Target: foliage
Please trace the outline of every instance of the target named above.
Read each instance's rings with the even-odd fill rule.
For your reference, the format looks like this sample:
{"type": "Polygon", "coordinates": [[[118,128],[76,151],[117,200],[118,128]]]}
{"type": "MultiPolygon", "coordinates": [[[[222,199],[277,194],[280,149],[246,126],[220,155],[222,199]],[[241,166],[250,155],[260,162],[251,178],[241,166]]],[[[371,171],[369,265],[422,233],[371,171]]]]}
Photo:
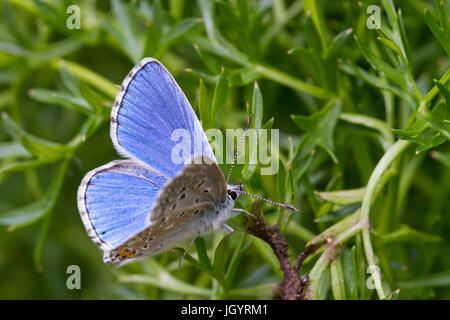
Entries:
{"type": "MultiPolygon", "coordinates": [[[[259,176],[260,165],[242,164],[233,173],[233,180],[242,179],[248,191],[279,201],[297,205],[299,214],[261,202],[264,218],[271,226],[276,224],[289,245],[289,254],[309,253],[299,271],[310,278],[305,296],[310,299],[450,299],[449,195],[450,187],[450,101],[449,80],[450,28],[448,9],[444,1],[346,1],[280,0],[244,1],[240,0],[100,1],[82,0],[74,1],[81,8],[81,30],[66,27],[67,8],[73,1],[4,0],[0,8],[0,108],[1,114],[0,136],[0,298],[88,298],[156,299],[179,298],[272,298],[283,276],[279,261],[267,242],[243,231],[241,217],[234,218],[236,232],[227,240],[220,231],[197,240],[179,268],[180,248],[119,269],[102,264],[100,252],[87,237],[76,208],[76,190],[85,172],[118,157],[108,136],[110,108],[118,90],[114,83],[120,83],[131,67],[143,57],[152,56],[162,61],[176,78],[201,119],[204,128],[243,128],[248,115],[253,114],[253,128],[280,128],[279,172],[274,176],[259,176]],[[80,265],[82,272],[82,291],[66,289],[67,265],[80,265]],[[377,4],[382,10],[381,29],[367,29],[367,6],[377,4]]],[[[251,211],[251,200],[242,198],[238,206],[251,211]]]]}

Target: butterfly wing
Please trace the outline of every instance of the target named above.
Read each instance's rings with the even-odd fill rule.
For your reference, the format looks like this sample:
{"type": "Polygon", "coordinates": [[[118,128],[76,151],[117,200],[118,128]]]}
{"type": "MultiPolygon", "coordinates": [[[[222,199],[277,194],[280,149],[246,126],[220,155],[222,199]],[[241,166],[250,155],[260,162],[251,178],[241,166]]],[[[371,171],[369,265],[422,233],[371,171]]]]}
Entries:
{"type": "Polygon", "coordinates": [[[166,175],[134,161],[128,160],[117,160],[90,171],[83,179],[78,190],[77,200],[79,211],[88,234],[99,247],[106,253],[142,230],[147,226],[148,216],[155,204],[158,192],[169,179],[166,175]]]}
{"type": "Polygon", "coordinates": [[[113,143],[118,152],[126,157],[142,161],[170,177],[174,177],[194,156],[202,154],[215,161],[213,152],[199,121],[184,94],[172,76],[159,61],[151,58],[146,58],[133,68],[123,82],[112,109],[111,118],[111,128],[110,132],[113,143]],[[182,163],[173,163],[172,152],[179,141],[172,141],[172,135],[175,129],[185,129],[190,135],[190,150],[181,154],[182,163]]]}
{"type": "Polygon", "coordinates": [[[119,265],[169,249],[178,243],[217,228],[226,217],[223,216],[227,203],[226,181],[219,167],[215,163],[208,165],[206,159],[203,164],[189,164],[174,178],[161,189],[157,198],[154,208],[149,216],[148,227],[112,250],[109,255],[104,257],[105,262],[112,262],[119,265]]]}

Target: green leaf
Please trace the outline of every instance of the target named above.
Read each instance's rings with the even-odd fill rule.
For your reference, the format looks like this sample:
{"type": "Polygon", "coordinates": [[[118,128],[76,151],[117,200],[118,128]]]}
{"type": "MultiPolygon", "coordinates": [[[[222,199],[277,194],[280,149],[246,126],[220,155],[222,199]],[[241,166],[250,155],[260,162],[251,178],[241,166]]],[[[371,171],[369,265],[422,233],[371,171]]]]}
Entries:
{"type": "Polygon", "coordinates": [[[21,143],[15,142],[0,142],[0,159],[22,158],[28,158],[32,157],[32,154],[27,151],[23,146],[21,143]]]}
{"type": "MultiPolygon", "coordinates": [[[[187,252],[184,256],[183,260],[185,260],[189,262],[199,269],[207,273],[211,272],[208,270],[204,269],[204,267],[198,260],[194,258],[188,253],[187,252]]],[[[170,251],[176,253],[181,257],[179,258],[181,258],[185,252],[185,249],[177,247],[170,251]]]]}
{"type": "Polygon", "coordinates": [[[300,158],[302,158],[311,152],[317,144],[328,153],[336,164],[338,161],[333,150],[333,134],[335,126],[341,110],[341,103],[337,100],[331,100],[328,104],[319,111],[310,116],[295,115],[291,115],[291,117],[298,127],[307,132],[302,140],[304,140],[300,158]]]}
{"type": "Polygon", "coordinates": [[[119,23],[120,27],[119,29],[123,36],[121,38],[122,42],[119,41],[123,49],[132,60],[136,64],[142,56],[143,48],[141,43],[136,35],[139,34],[137,25],[138,21],[132,11],[130,7],[126,5],[121,1],[117,0],[111,0],[113,12],[119,23]]]}
{"type": "Polygon", "coordinates": [[[29,65],[33,68],[35,68],[44,63],[50,61],[54,59],[61,58],[70,54],[82,48],[83,43],[78,40],[73,39],[65,39],[55,43],[49,44],[45,47],[45,50],[39,51],[34,51],[29,57],[27,61],[29,65]]]}
{"type": "Polygon", "coordinates": [[[408,93],[403,90],[401,90],[397,87],[390,85],[383,79],[376,76],[353,64],[349,61],[345,62],[341,61],[338,66],[341,70],[351,75],[359,78],[365,81],[371,85],[382,90],[385,90],[399,97],[408,102],[409,105],[414,106],[416,105],[413,99],[408,93]]]}
{"type": "Polygon", "coordinates": [[[210,117],[211,109],[210,103],[207,90],[202,78],[201,77],[199,81],[198,98],[198,108],[201,122],[202,122],[203,129],[205,130],[209,129],[210,121],[209,122],[210,117]]]}
{"type": "Polygon", "coordinates": [[[263,259],[270,267],[275,274],[281,279],[283,279],[283,272],[281,271],[279,261],[268,243],[256,237],[253,237],[253,244],[256,249],[258,253],[263,259]]]}
{"type": "Polygon", "coordinates": [[[191,30],[197,25],[201,22],[201,20],[194,18],[185,18],[169,28],[166,32],[164,32],[161,41],[162,39],[162,46],[168,47],[169,45],[178,39],[182,37],[191,30]]]}
{"type": "Polygon", "coordinates": [[[53,104],[58,105],[81,112],[85,114],[91,114],[93,110],[91,106],[82,98],[71,95],[64,92],[56,91],[40,88],[30,89],[28,92],[29,96],[34,100],[45,103],[53,104]]]}
{"type": "Polygon", "coordinates": [[[36,160],[19,161],[15,162],[7,163],[1,166],[0,167],[0,178],[6,175],[7,174],[14,172],[30,170],[47,164],[53,161],[54,160],[44,159],[34,159],[36,160]]]}
{"type": "Polygon", "coordinates": [[[350,28],[341,32],[334,37],[330,42],[330,43],[329,47],[325,51],[323,56],[324,60],[328,60],[334,57],[338,50],[341,48],[348,38],[353,31],[353,30],[354,29],[350,28]]]}
{"type": "MultiPolygon", "coordinates": [[[[413,123],[406,129],[392,129],[392,132],[397,135],[402,139],[411,141],[419,145],[416,149],[416,154],[423,152],[432,148],[440,145],[445,142],[449,139],[448,130],[444,129],[449,125],[443,122],[444,130],[438,129],[441,125],[441,123],[433,123],[427,122],[424,118],[419,115],[413,123]]],[[[441,111],[441,107],[440,106],[444,107],[444,103],[440,103],[435,107],[434,112],[428,118],[435,121],[441,111]]]]}
{"type": "Polygon", "coordinates": [[[276,177],[277,181],[277,186],[278,198],[279,202],[281,202],[285,201],[286,197],[285,183],[287,179],[287,169],[285,164],[283,162],[281,158],[279,161],[279,170],[276,177]]]}
{"type": "Polygon", "coordinates": [[[386,125],[386,123],[378,119],[364,115],[360,114],[352,113],[340,113],[339,119],[352,124],[361,126],[377,131],[381,135],[382,145],[386,151],[394,142],[393,136],[390,132],[390,128],[386,125]]]}
{"type": "Polygon", "coordinates": [[[185,69],[185,72],[191,73],[205,81],[205,83],[213,84],[217,84],[219,77],[211,74],[206,73],[194,68],[189,68],[185,69]]]}
{"type": "Polygon", "coordinates": [[[68,146],[39,138],[26,132],[5,113],[2,114],[3,122],[8,129],[10,135],[14,138],[20,139],[23,145],[29,152],[42,159],[55,160],[60,158],[67,154],[71,150],[68,146]]]}
{"type": "Polygon", "coordinates": [[[431,155],[432,157],[448,167],[450,167],[450,153],[446,152],[448,153],[443,152],[433,151],[432,150],[431,155]]]}
{"type": "Polygon", "coordinates": [[[343,205],[355,203],[362,201],[366,191],[365,187],[361,188],[344,190],[337,191],[323,192],[314,192],[323,200],[328,201],[337,204],[343,205]]]}
{"type": "Polygon", "coordinates": [[[345,292],[347,300],[354,300],[358,299],[358,278],[356,260],[356,251],[355,247],[350,248],[352,249],[344,248],[342,255],[342,265],[345,287],[345,292]]]}
{"type": "Polygon", "coordinates": [[[0,70],[0,84],[5,85],[10,85],[13,83],[14,83],[18,76],[18,71],[12,70],[0,70]]]}
{"type": "Polygon", "coordinates": [[[229,82],[231,86],[242,86],[250,84],[250,83],[255,81],[263,75],[261,72],[257,70],[257,67],[252,65],[252,66],[235,69],[230,72],[228,72],[228,76],[229,82]]]}
{"type": "Polygon", "coordinates": [[[230,291],[227,297],[234,299],[273,299],[273,289],[278,284],[274,283],[266,283],[268,284],[263,284],[251,287],[239,288],[235,288],[230,291]]]}
{"type": "Polygon", "coordinates": [[[37,201],[23,207],[13,209],[1,215],[0,216],[0,225],[8,226],[9,231],[14,229],[32,224],[51,212],[58,198],[68,167],[69,159],[64,159],[60,165],[43,197],[37,201]]]}
{"type": "Polygon", "coordinates": [[[257,130],[261,129],[263,117],[263,100],[260,88],[259,87],[257,82],[255,82],[254,85],[252,100],[251,107],[251,112],[252,118],[251,127],[257,130]]]}
{"type": "Polygon", "coordinates": [[[201,11],[204,22],[205,28],[209,38],[214,42],[218,42],[218,38],[219,38],[214,19],[214,9],[215,3],[214,1],[202,0],[197,0],[197,3],[200,10],[201,11]]]}
{"type": "Polygon", "coordinates": [[[274,121],[274,117],[273,117],[267,121],[262,127],[262,129],[269,130],[271,130],[273,127],[274,121]]]}
{"type": "Polygon", "coordinates": [[[56,60],[50,65],[54,68],[59,69],[65,68],[72,74],[80,79],[84,80],[90,85],[98,90],[111,99],[114,100],[119,90],[112,82],[95,72],[74,62],[66,60],[56,60]]]}
{"type": "Polygon", "coordinates": [[[437,103],[437,105],[430,111],[420,109],[416,112],[416,116],[405,129],[393,129],[392,132],[402,138],[402,139],[411,141],[419,145],[416,149],[416,153],[420,153],[437,146],[449,140],[450,140],[450,106],[447,102],[450,98],[450,91],[443,85],[437,81],[436,84],[445,99],[437,103]]]}
{"type": "Polygon", "coordinates": [[[433,110],[424,116],[425,119],[433,130],[439,132],[450,140],[450,105],[443,102],[439,102],[433,110]]]}
{"type": "Polygon", "coordinates": [[[151,269],[153,274],[151,275],[141,275],[137,274],[127,275],[123,275],[118,278],[119,283],[120,282],[143,285],[148,285],[152,286],[173,292],[177,294],[194,295],[202,297],[211,297],[211,289],[206,289],[187,283],[176,278],[169,272],[165,268],[158,264],[155,260],[151,259],[147,259],[146,261],[151,269]]]}
{"type": "Polygon", "coordinates": [[[198,237],[195,239],[195,243],[198,255],[200,265],[202,266],[202,269],[211,271],[212,269],[211,263],[207,254],[205,243],[204,239],[202,237],[198,237]]]}
{"type": "MultiPolygon", "coordinates": [[[[262,124],[263,110],[263,101],[262,94],[256,81],[254,84],[253,91],[251,107],[248,108],[248,115],[252,117],[250,125],[251,128],[255,130],[257,136],[260,128],[261,129],[262,124]]],[[[245,163],[242,173],[245,180],[249,180],[255,172],[257,168],[258,164],[256,163],[250,163],[250,159],[256,160],[258,157],[258,147],[251,147],[249,146],[248,159],[245,163]]],[[[250,144],[255,143],[252,139],[252,137],[249,137],[250,144]]]]}
{"type": "Polygon", "coordinates": [[[47,237],[48,237],[49,227],[51,219],[51,214],[47,214],[44,219],[41,229],[41,233],[39,237],[39,239],[34,249],[33,254],[33,260],[35,268],[38,272],[41,272],[43,268],[42,263],[42,256],[47,237]]]}
{"type": "Polygon", "coordinates": [[[398,84],[407,92],[410,87],[406,80],[405,74],[401,71],[391,66],[387,63],[381,58],[374,54],[373,51],[368,48],[364,42],[359,40],[359,39],[355,34],[355,39],[361,50],[364,55],[370,64],[375,68],[386,75],[386,77],[392,80],[398,84]]]}
{"type": "Polygon", "coordinates": [[[80,80],[80,93],[86,102],[88,103],[92,110],[96,110],[94,111],[99,115],[106,113],[110,114],[110,108],[106,108],[105,105],[105,97],[100,94],[91,88],[90,87],[85,81],[80,80]]]}
{"type": "Polygon", "coordinates": [[[340,257],[331,262],[330,266],[331,280],[331,287],[335,300],[344,300],[346,299],[346,295],[344,277],[341,261],[340,257]]]}
{"type": "Polygon", "coordinates": [[[330,269],[327,264],[327,267],[321,275],[318,281],[319,284],[317,290],[317,294],[316,296],[317,300],[324,300],[326,299],[329,292],[330,287],[331,283],[330,278],[330,269]]]}
{"type": "Polygon", "coordinates": [[[184,259],[192,264],[199,269],[218,281],[222,287],[226,288],[226,285],[221,267],[220,262],[218,257],[217,262],[216,269],[213,268],[209,262],[209,258],[207,256],[204,246],[204,241],[203,244],[199,244],[199,247],[197,247],[197,251],[199,256],[199,260],[195,259],[191,255],[187,253],[185,255],[185,249],[181,248],[174,248],[171,252],[176,252],[180,257],[184,255],[184,259]],[[200,255],[199,249],[202,253],[200,255]]]}
{"type": "Polygon", "coordinates": [[[60,77],[66,89],[74,96],[78,97],[80,96],[79,83],[79,78],[75,77],[68,69],[66,64],[64,60],[59,60],[59,67],[60,77]]]}
{"type": "Polygon", "coordinates": [[[0,40],[0,52],[6,53],[12,55],[22,57],[26,57],[30,55],[30,51],[19,46],[13,43],[8,42],[0,40]]]}
{"type": "Polygon", "coordinates": [[[56,30],[62,30],[64,33],[67,29],[66,25],[66,10],[65,12],[66,7],[57,2],[51,2],[39,0],[34,0],[33,3],[37,8],[41,19],[46,22],[56,30]]]}
{"type": "Polygon", "coordinates": [[[385,243],[400,242],[407,242],[420,244],[425,243],[436,243],[444,241],[441,237],[424,233],[419,231],[417,231],[406,225],[401,225],[398,229],[394,231],[387,234],[379,234],[375,233],[378,238],[385,243]]]}
{"type": "Polygon", "coordinates": [[[226,272],[225,280],[226,284],[226,288],[231,288],[236,275],[237,270],[238,272],[239,265],[246,251],[250,246],[252,243],[252,239],[248,239],[247,235],[246,233],[242,233],[242,239],[237,247],[233,252],[228,268],[226,272]]]}
{"type": "Polygon", "coordinates": [[[324,42],[320,42],[321,38],[319,38],[319,36],[315,27],[314,23],[310,17],[307,17],[306,26],[306,32],[305,32],[308,45],[312,49],[313,53],[320,57],[324,55],[324,50],[323,46],[324,42]]]}
{"type": "MultiPolygon", "coordinates": [[[[318,38],[320,39],[322,48],[327,51],[327,41],[326,36],[325,23],[320,11],[320,6],[318,6],[316,1],[314,0],[305,0],[304,2],[303,0],[304,8],[304,9],[308,16],[310,17],[314,24],[316,31],[317,29],[318,38]]],[[[317,51],[317,53],[321,53],[319,52],[317,51]]]]}
{"type": "Polygon", "coordinates": [[[367,267],[368,267],[366,258],[364,252],[363,244],[361,235],[357,235],[355,243],[355,254],[357,267],[358,279],[358,284],[359,300],[369,300],[374,290],[368,290],[366,279],[367,281],[367,267]]]}
{"type": "MultiPolygon", "coordinates": [[[[228,240],[225,236],[219,243],[217,247],[216,248],[214,255],[214,260],[211,273],[215,275],[215,278],[219,279],[223,279],[224,277],[224,272],[231,253],[231,252],[228,247],[228,240]]],[[[221,280],[221,283],[224,283],[224,280],[221,280]]]]}
{"type": "Polygon", "coordinates": [[[426,23],[435,37],[439,42],[449,57],[450,55],[450,25],[447,11],[446,6],[444,1],[436,1],[438,12],[439,18],[441,19],[440,26],[437,20],[426,7],[424,13],[426,23]]]}
{"type": "Polygon", "coordinates": [[[149,22],[146,23],[145,43],[143,51],[142,58],[144,57],[148,57],[155,56],[155,53],[159,50],[160,46],[161,38],[161,31],[159,27],[153,23],[149,22]]]}
{"type": "Polygon", "coordinates": [[[226,78],[224,69],[222,68],[221,72],[214,90],[214,92],[211,109],[210,127],[215,128],[219,128],[221,123],[222,116],[225,109],[228,96],[228,83],[226,78]]]}
{"type": "Polygon", "coordinates": [[[197,44],[194,44],[194,48],[199,57],[210,73],[215,74],[219,72],[223,72],[224,70],[223,65],[220,64],[220,61],[214,57],[209,54],[206,53],[202,50],[201,50],[197,44]]]}
{"type": "MultiPolygon", "coordinates": [[[[450,106],[450,91],[444,84],[439,81],[435,81],[436,84],[445,101],[445,104],[448,106],[450,106]]],[[[449,112],[447,109],[447,117],[449,112]]],[[[448,121],[448,118],[447,119],[448,121]]]]}
{"type": "MultiPolygon", "coordinates": [[[[308,136],[304,135],[300,141],[297,145],[294,158],[289,166],[293,169],[293,177],[294,181],[298,181],[309,168],[312,163],[314,159],[315,150],[311,149],[309,154],[303,155],[302,151],[304,146],[309,140],[308,136]]],[[[310,146],[307,147],[310,148],[310,146]]]]}
{"type": "Polygon", "coordinates": [[[416,279],[408,281],[402,281],[398,283],[399,287],[402,288],[413,289],[417,288],[436,287],[448,287],[450,284],[450,269],[442,272],[430,275],[416,279]]]}
{"type": "MultiPolygon", "coordinates": [[[[319,223],[329,222],[333,222],[341,219],[349,215],[354,213],[361,207],[361,203],[354,203],[352,204],[344,205],[337,210],[330,213],[329,212],[328,214],[329,210],[327,210],[323,213],[321,212],[316,215],[319,217],[315,219],[314,222],[319,223]]],[[[326,209],[331,209],[331,205],[330,207],[326,209]]],[[[330,203],[326,203],[330,205],[332,204],[330,203]]]]}

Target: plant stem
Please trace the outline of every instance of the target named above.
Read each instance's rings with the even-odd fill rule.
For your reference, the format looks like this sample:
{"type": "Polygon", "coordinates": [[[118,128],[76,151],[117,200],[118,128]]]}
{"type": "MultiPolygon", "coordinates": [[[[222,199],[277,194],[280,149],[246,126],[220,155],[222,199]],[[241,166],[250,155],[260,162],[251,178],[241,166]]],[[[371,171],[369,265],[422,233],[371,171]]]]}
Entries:
{"type": "MultiPolygon", "coordinates": [[[[362,233],[364,248],[369,266],[377,266],[373,249],[370,237],[370,222],[369,218],[370,208],[377,189],[377,185],[383,174],[387,170],[389,166],[411,143],[411,142],[403,140],[398,140],[383,156],[373,171],[368,183],[366,192],[362,203],[360,221],[362,227],[362,233]]],[[[379,272],[375,272],[372,274],[377,292],[380,299],[385,299],[386,295],[383,289],[379,272]]]]}
{"type": "Polygon", "coordinates": [[[255,66],[255,70],[262,75],[261,76],[265,78],[286,86],[298,91],[304,92],[321,99],[328,99],[332,97],[330,93],[320,87],[311,84],[300,80],[288,74],[269,66],[265,66],[258,64],[255,66]]]}

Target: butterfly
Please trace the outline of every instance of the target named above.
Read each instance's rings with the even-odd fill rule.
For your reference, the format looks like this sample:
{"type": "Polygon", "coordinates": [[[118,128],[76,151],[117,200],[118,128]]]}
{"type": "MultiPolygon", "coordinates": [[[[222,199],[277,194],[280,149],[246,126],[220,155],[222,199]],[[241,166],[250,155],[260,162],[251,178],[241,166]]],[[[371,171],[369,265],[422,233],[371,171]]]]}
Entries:
{"type": "MultiPolygon", "coordinates": [[[[247,212],[242,209],[234,208],[235,201],[245,192],[242,184],[228,184],[218,165],[211,147],[198,119],[184,94],[172,76],[160,62],[152,58],[145,58],[132,69],[123,81],[112,108],[110,123],[110,135],[114,146],[118,153],[128,159],[112,161],[87,173],[80,184],[77,195],[78,208],[84,225],[89,236],[103,251],[103,259],[105,263],[114,263],[118,266],[165,251],[182,242],[221,228],[233,231],[224,223],[235,212],[247,212]],[[171,140],[172,132],[180,128],[188,131],[194,137],[190,152],[183,152],[181,164],[172,160],[172,152],[176,142],[171,140]]],[[[283,204],[289,209],[297,209],[283,204]]]]}

